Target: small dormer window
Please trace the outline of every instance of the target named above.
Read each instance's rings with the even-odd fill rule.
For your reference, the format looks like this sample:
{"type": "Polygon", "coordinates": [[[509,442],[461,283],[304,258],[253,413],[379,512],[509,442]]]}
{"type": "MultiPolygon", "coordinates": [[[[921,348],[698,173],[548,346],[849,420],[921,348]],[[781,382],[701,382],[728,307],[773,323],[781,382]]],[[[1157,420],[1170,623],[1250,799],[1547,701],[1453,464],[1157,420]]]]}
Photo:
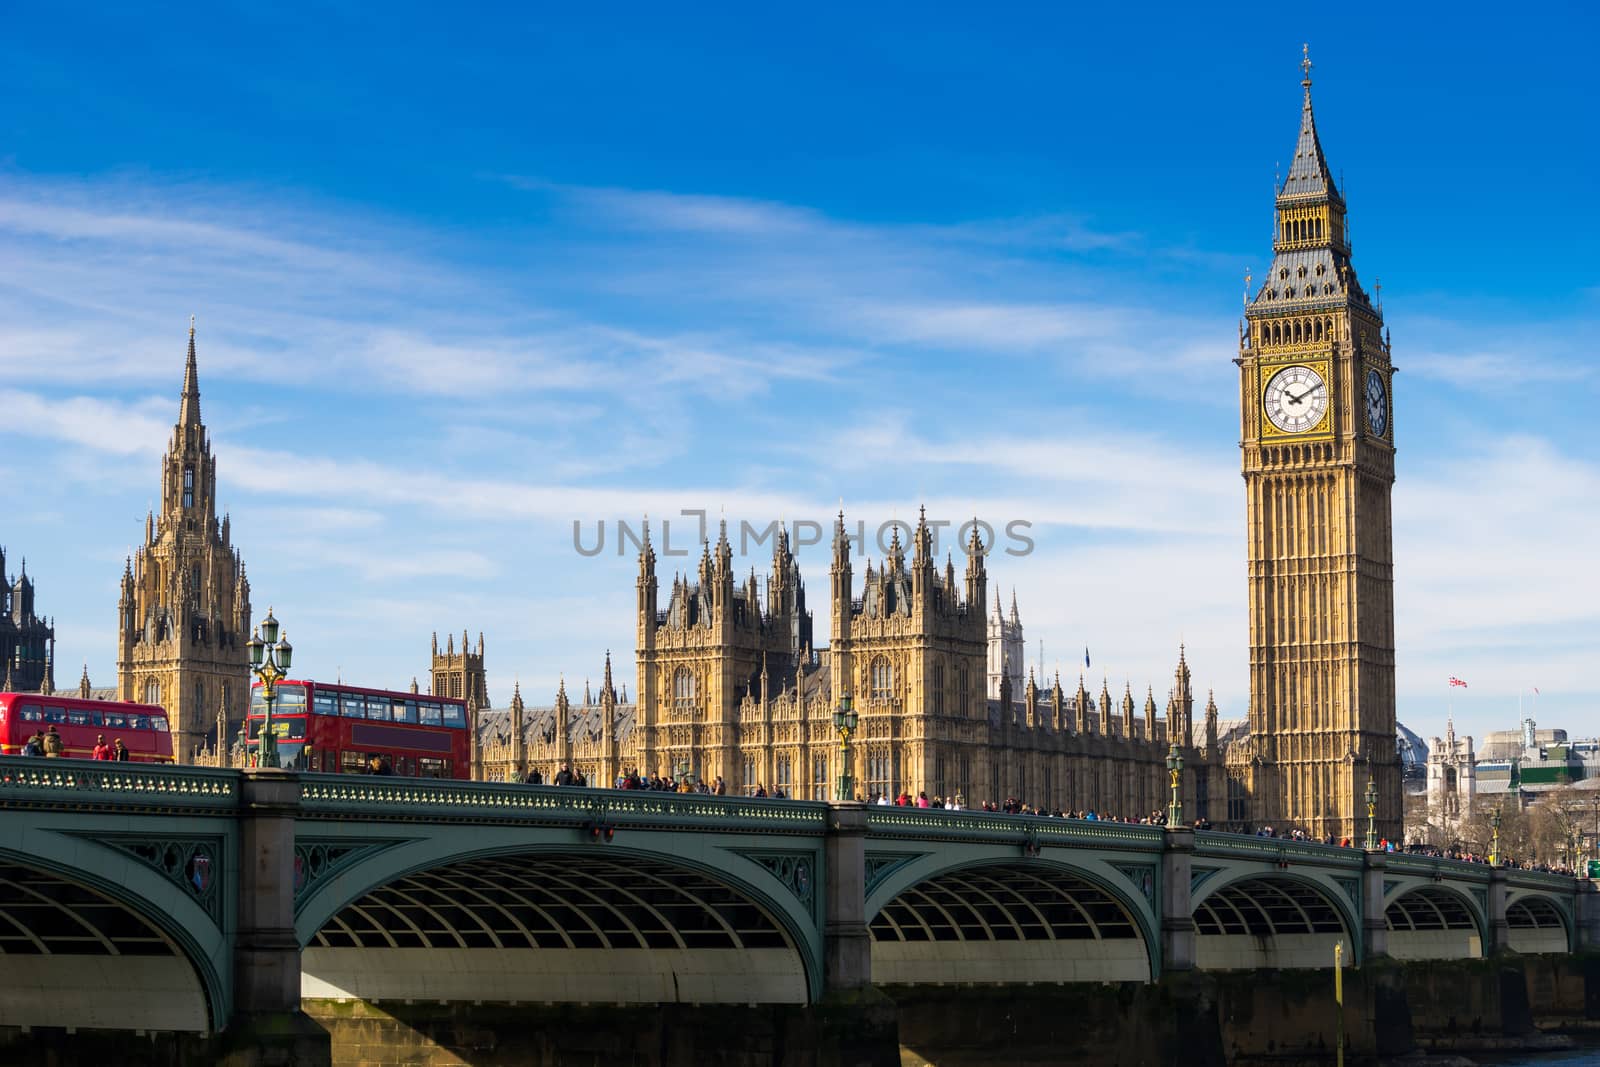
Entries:
{"type": "Polygon", "coordinates": [[[1288,271],[1285,267],[1284,269],[1280,269],[1280,275],[1279,273],[1280,280],[1286,280],[1288,276],[1288,271]]]}
{"type": "Polygon", "coordinates": [[[183,507],[190,507],[194,506],[194,472],[192,467],[185,467],[183,475],[183,507]]]}
{"type": "Polygon", "coordinates": [[[1307,272],[1305,266],[1299,266],[1297,273],[1297,277],[1304,278],[1307,272]]]}

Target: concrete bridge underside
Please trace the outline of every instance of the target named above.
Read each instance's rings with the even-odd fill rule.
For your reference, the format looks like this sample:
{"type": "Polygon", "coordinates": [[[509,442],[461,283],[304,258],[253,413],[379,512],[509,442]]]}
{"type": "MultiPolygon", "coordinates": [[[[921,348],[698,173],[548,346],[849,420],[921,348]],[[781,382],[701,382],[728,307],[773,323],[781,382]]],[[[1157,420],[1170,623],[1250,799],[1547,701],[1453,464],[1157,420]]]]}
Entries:
{"type": "Polygon", "coordinates": [[[113,897],[59,876],[14,863],[0,862],[0,892],[7,903],[0,911],[0,1025],[25,1026],[49,1020],[51,1025],[84,1028],[122,1028],[135,1019],[144,1030],[205,1031],[211,1028],[206,990],[183,948],[154,922],[113,897]]]}
{"type": "Polygon", "coordinates": [[[1151,956],[1128,906],[1086,879],[1054,868],[1014,864],[962,869],[937,876],[902,891],[871,919],[873,976],[876,982],[906,984],[953,983],[1053,983],[1077,981],[1147,981],[1151,974],[1151,956]]]}
{"type": "Polygon", "coordinates": [[[482,858],[417,872],[369,891],[342,909],[318,930],[302,952],[302,995],[375,1000],[475,1000],[500,1002],[703,1003],[805,1003],[808,989],[805,961],[781,923],[748,896],[700,872],[640,858],[630,860],[586,853],[538,853],[482,858]]]}

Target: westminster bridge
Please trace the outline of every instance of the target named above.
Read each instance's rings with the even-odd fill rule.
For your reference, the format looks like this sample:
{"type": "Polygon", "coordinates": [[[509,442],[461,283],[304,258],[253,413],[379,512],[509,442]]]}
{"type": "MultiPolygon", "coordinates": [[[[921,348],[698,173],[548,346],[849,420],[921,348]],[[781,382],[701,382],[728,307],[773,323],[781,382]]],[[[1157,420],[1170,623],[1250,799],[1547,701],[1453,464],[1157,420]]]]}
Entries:
{"type": "Polygon", "coordinates": [[[243,1016],[297,1011],[303,997],[377,1003],[809,1004],[870,985],[1149,983],[1176,972],[1327,967],[1340,941],[1349,959],[1459,959],[1509,953],[1569,953],[1600,946],[1600,898],[1590,883],[1544,873],[1231,834],[1029,816],[641,792],[0,757],[0,954],[0,1026],[216,1033],[243,1016]]]}

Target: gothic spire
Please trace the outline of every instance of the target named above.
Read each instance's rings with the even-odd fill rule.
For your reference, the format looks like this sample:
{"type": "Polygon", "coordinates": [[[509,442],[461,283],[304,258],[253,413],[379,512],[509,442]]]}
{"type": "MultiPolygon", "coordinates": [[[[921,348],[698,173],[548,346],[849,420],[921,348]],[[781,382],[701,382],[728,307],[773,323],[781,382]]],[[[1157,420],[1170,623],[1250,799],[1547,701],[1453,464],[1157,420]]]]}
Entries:
{"type": "Polygon", "coordinates": [[[179,424],[183,426],[197,426],[201,423],[200,400],[196,358],[194,317],[191,315],[184,379],[180,405],[179,424]]]}
{"type": "Polygon", "coordinates": [[[1342,203],[1342,199],[1330,174],[1316,130],[1312,106],[1309,49],[1307,44],[1303,49],[1302,69],[1303,73],[1302,87],[1304,91],[1301,124],[1293,161],[1278,194],[1280,199],[1294,198],[1327,197],[1342,203]]]}

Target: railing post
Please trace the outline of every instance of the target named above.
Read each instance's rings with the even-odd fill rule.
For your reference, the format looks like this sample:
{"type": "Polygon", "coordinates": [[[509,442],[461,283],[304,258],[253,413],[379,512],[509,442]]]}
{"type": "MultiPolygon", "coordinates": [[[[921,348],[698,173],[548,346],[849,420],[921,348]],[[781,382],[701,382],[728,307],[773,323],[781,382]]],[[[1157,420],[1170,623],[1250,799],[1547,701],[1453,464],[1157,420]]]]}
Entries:
{"type": "Polygon", "coordinates": [[[826,884],[824,928],[825,979],[826,993],[836,993],[871,986],[871,941],[865,918],[865,841],[868,825],[866,807],[860,803],[848,802],[831,805],[825,842],[826,884]]]}
{"type": "Polygon", "coordinates": [[[1508,873],[1506,868],[1496,865],[1491,867],[1488,894],[1489,943],[1486,947],[1486,955],[1497,955],[1510,951],[1509,940],[1509,926],[1507,917],[1508,873]]]}
{"type": "Polygon", "coordinates": [[[276,770],[249,769],[241,772],[239,886],[235,956],[234,1010],[236,1015],[294,1013],[300,1010],[301,974],[300,948],[294,928],[294,855],[295,819],[301,792],[297,774],[276,770]]]}
{"type": "Polygon", "coordinates": [[[1383,904],[1384,894],[1384,876],[1387,864],[1387,853],[1376,851],[1364,851],[1361,883],[1363,962],[1388,955],[1387,946],[1387,936],[1388,930],[1386,912],[1383,904]]]}
{"type": "Polygon", "coordinates": [[[1195,845],[1195,831],[1186,827],[1168,827],[1163,841],[1160,925],[1162,974],[1193,970],[1196,965],[1196,929],[1191,905],[1192,861],[1195,845]]]}

